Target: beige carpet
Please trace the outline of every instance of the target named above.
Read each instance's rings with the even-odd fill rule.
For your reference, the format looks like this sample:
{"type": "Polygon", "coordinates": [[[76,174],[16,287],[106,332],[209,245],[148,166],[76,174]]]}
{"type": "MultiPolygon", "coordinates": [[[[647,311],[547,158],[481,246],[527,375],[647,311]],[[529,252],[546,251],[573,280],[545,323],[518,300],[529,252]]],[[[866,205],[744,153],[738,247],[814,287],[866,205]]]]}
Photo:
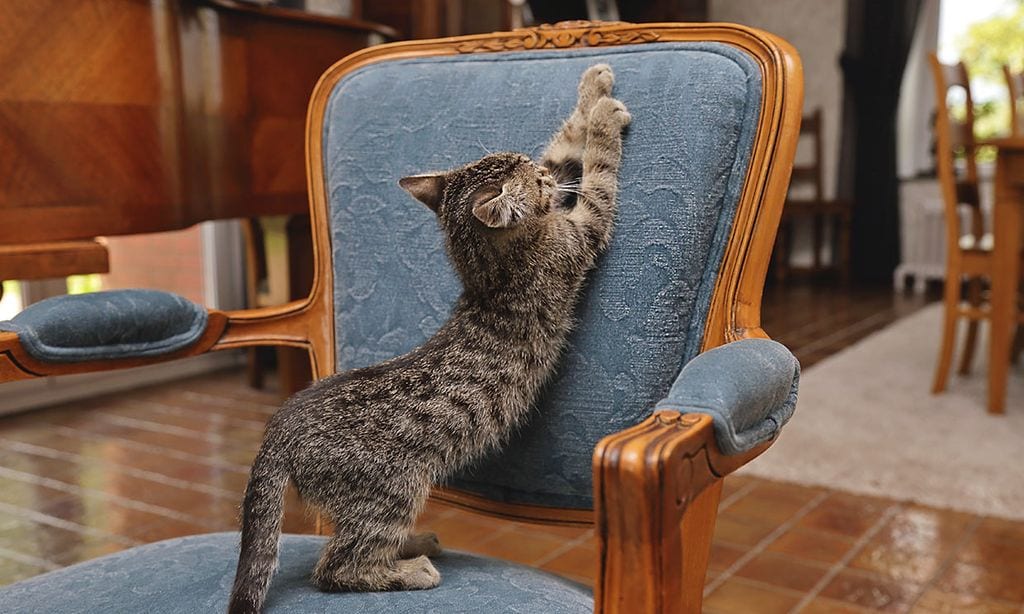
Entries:
{"type": "MultiPolygon", "coordinates": [[[[939,342],[941,306],[936,304],[902,320],[804,371],[797,411],[774,446],[741,471],[747,474],[808,485],[815,485],[980,514],[1024,520],[1024,370],[1019,366],[1011,370],[1005,416],[992,416],[986,413],[986,356],[979,355],[972,376],[952,375],[947,393],[935,396],[929,393],[939,342]]],[[[983,355],[988,339],[982,338],[979,347],[983,355]]]]}

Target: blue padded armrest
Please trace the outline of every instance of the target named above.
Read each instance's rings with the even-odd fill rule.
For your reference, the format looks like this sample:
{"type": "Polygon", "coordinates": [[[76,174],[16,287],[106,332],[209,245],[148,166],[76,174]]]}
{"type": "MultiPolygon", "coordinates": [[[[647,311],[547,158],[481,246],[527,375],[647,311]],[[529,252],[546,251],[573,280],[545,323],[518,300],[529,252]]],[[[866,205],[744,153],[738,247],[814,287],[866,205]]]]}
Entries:
{"type": "Polygon", "coordinates": [[[706,413],[713,417],[716,439],[721,452],[729,455],[745,452],[773,438],[792,415],[796,404],[800,369],[799,362],[785,346],[767,339],[746,339],[727,344],[700,354],[683,367],[666,398],[657,403],[656,410],[671,409],[686,413],[706,413]]]}
{"type": "Polygon", "coordinates": [[[22,346],[31,357],[44,362],[67,362],[156,356],[170,353],[189,346],[201,337],[207,326],[207,310],[176,294],[153,290],[129,289],[53,297],[31,305],[9,321],[0,322],[0,331],[17,332],[22,346]]]}

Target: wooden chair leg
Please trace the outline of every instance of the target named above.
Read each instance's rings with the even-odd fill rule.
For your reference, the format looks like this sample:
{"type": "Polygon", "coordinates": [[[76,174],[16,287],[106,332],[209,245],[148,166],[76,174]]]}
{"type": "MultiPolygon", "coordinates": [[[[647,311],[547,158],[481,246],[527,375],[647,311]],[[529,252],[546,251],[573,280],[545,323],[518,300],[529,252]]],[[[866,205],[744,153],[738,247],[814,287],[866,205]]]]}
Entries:
{"type": "MultiPolygon", "coordinates": [[[[976,347],[978,329],[980,324],[978,320],[970,320],[968,323],[961,360],[958,370],[958,375],[968,375],[971,370],[976,347]]],[[[967,281],[967,299],[970,305],[978,308],[981,304],[981,279],[978,277],[973,277],[967,281]]]]}
{"type": "Polygon", "coordinates": [[[719,479],[701,493],[691,502],[683,516],[682,531],[683,535],[682,540],[685,545],[682,556],[682,612],[700,612],[702,608],[702,601],[710,555],[711,544],[715,526],[721,491],[724,481],[719,479]]]}
{"type": "Polygon", "coordinates": [[[595,589],[595,614],[699,614],[722,482],[721,478],[763,450],[753,451],[734,461],[735,467],[713,466],[717,459],[723,458],[714,442],[713,422],[711,416],[664,411],[655,414],[637,426],[605,437],[596,447],[594,458],[596,528],[600,545],[600,562],[595,589]]]}
{"type": "Polygon", "coordinates": [[[775,263],[774,270],[775,279],[779,282],[785,282],[789,275],[790,241],[790,232],[791,224],[785,221],[780,224],[778,231],[776,243],[773,254],[773,258],[775,263]]]}
{"type": "Polygon", "coordinates": [[[837,218],[836,223],[839,236],[837,248],[838,264],[841,282],[846,285],[850,282],[851,251],[851,235],[852,217],[849,213],[845,213],[837,218]]]}
{"type": "Polygon", "coordinates": [[[1014,366],[1019,364],[1021,355],[1024,350],[1024,324],[1018,326],[1015,335],[1011,350],[1011,362],[1014,366]]]}
{"type": "Polygon", "coordinates": [[[254,347],[247,349],[247,378],[248,384],[251,388],[259,390],[263,388],[264,380],[264,375],[262,365],[260,362],[260,357],[259,348],[254,347]]]}
{"type": "Polygon", "coordinates": [[[813,273],[817,274],[821,272],[823,267],[822,263],[821,254],[824,241],[824,216],[820,214],[815,214],[811,216],[812,222],[812,238],[813,254],[812,261],[813,273]]]}
{"type": "Polygon", "coordinates": [[[932,390],[933,394],[941,393],[945,390],[952,361],[954,348],[960,295],[960,276],[957,268],[947,265],[947,274],[945,282],[944,301],[944,319],[940,352],[932,390]]]}

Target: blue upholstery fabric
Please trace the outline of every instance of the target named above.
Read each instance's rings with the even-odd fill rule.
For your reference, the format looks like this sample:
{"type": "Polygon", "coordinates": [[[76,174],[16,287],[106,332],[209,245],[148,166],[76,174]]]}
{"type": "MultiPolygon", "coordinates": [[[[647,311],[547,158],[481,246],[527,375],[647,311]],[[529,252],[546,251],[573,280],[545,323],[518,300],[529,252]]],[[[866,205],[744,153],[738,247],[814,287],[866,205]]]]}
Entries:
{"type": "MultiPolygon", "coordinates": [[[[239,534],[221,533],[173,539],[143,546],[58,570],[0,589],[0,612],[7,614],[87,614],[110,613],[192,614],[225,612],[237,562],[239,534]]],[[[588,588],[539,570],[505,562],[458,553],[446,553],[432,559],[442,576],[441,586],[427,591],[376,593],[325,593],[317,591],[308,580],[325,538],[309,536],[287,535],[282,537],[280,567],[270,587],[265,612],[271,614],[351,613],[356,614],[485,613],[560,614],[593,612],[593,600],[588,588]]]]}
{"type": "Polygon", "coordinates": [[[411,350],[430,336],[446,318],[460,288],[447,260],[434,216],[396,185],[401,176],[462,165],[497,149],[539,153],[573,108],[580,74],[593,63],[608,62],[616,73],[615,95],[627,104],[634,120],[625,137],[618,220],[611,247],[592,272],[568,349],[530,421],[498,456],[486,460],[454,480],[453,485],[499,500],[576,508],[591,507],[591,450],[603,435],[637,424],[667,392],[679,368],[699,350],[710,297],[746,172],[761,101],[761,77],[757,64],[742,52],[723,44],[663,43],[566,51],[495,53],[381,62],[357,70],[338,83],[326,108],[323,161],[328,187],[333,254],[338,370],[366,366],[411,350]]]}
{"type": "Polygon", "coordinates": [[[0,330],[17,332],[23,348],[35,359],[46,362],[69,362],[164,355],[186,347],[200,338],[206,329],[207,310],[176,294],[152,290],[132,289],[53,297],[31,305],[9,321],[0,322],[0,330]]]}
{"type": "Polygon", "coordinates": [[[792,415],[796,405],[800,368],[799,362],[785,346],[767,339],[746,339],[724,345],[699,355],[682,369],[667,396],[657,404],[656,409],[673,409],[685,413],[705,413],[713,416],[716,439],[720,450],[726,454],[735,454],[747,451],[773,438],[792,415]]]}

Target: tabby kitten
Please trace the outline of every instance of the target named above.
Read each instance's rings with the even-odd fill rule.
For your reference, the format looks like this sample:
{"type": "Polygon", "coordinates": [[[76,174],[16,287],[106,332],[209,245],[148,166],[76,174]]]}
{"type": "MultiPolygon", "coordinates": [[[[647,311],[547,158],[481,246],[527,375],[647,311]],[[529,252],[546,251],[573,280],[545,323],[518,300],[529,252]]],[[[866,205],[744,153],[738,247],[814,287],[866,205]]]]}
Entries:
{"type": "Polygon", "coordinates": [[[539,164],[518,153],[497,153],[451,171],[402,178],[400,185],[435,212],[446,239],[447,252],[464,287],[448,321],[423,346],[387,362],[330,376],[291,397],[269,422],[261,448],[255,458],[243,504],[241,551],[229,609],[232,614],[260,612],[276,565],[286,483],[291,478],[305,501],[320,509],[334,524],[334,532],[312,574],[315,585],[325,591],[367,591],[427,589],[438,585],[441,577],[428,558],[441,552],[435,534],[409,535],[433,485],[501,444],[525,418],[543,382],[551,374],[572,325],[572,315],[585,275],[611,237],[621,151],[621,132],[631,119],[623,103],[609,97],[614,77],[607,65],[594,65],[582,75],[576,109],[550,142],[539,164]],[[564,194],[580,196],[574,203],[561,203],[564,194]],[[580,172],[579,183],[564,183],[580,172]]]}

